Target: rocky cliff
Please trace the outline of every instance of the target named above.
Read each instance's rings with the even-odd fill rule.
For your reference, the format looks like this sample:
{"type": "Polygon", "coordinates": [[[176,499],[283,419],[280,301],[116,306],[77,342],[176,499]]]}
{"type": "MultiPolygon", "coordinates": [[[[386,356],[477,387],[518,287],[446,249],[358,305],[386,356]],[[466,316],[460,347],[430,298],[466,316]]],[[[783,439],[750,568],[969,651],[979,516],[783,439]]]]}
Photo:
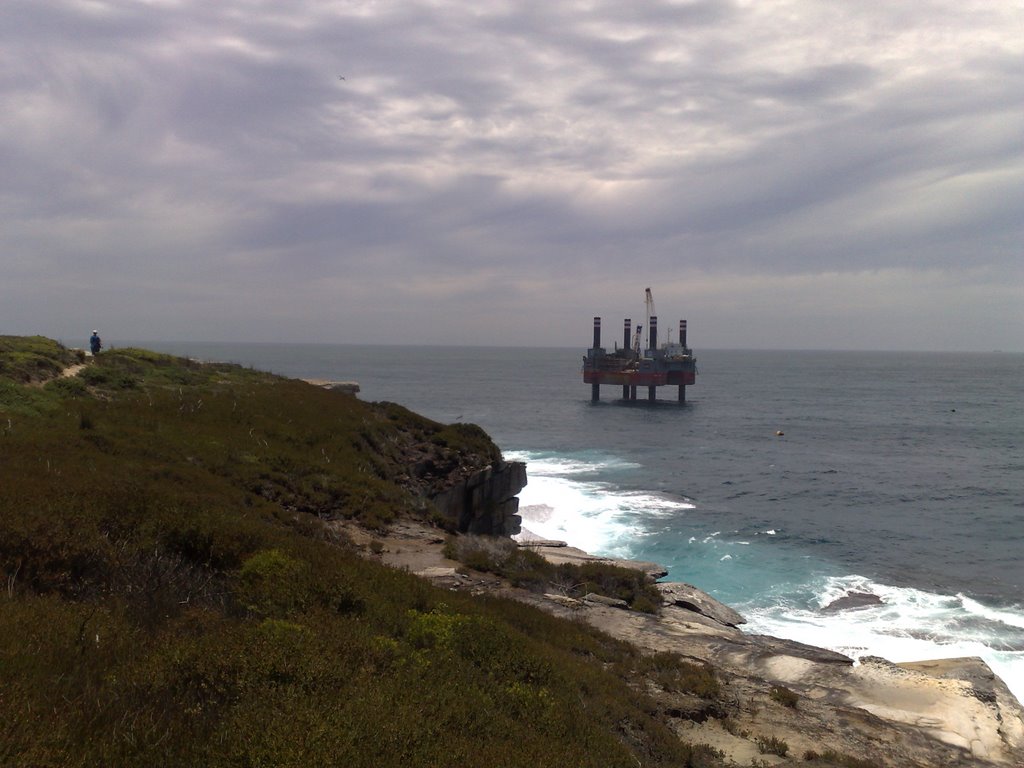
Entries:
{"type": "Polygon", "coordinates": [[[518,514],[518,494],[527,484],[525,463],[501,461],[485,469],[474,472],[441,492],[432,495],[430,499],[444,517],[452,522],[458,532],[490,535],[510,536],[520,532],[521,518],[518,514]]]}

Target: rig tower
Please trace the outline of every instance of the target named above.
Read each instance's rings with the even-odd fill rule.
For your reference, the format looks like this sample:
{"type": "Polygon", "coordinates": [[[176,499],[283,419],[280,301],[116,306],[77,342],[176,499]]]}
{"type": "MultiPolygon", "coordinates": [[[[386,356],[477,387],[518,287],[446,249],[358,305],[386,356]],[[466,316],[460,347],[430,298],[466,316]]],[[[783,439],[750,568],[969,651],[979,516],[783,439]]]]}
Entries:
{"type": "Polygon", "coordinates": [[[637,387],[647,386],[648,402],[657,400],[657,388],[664,385],[676,385],[678,389],[678,403],[684,403],[686,398],[686,386],[695,384],[697,371],[696,360],[692,350],[687,346],[687,320],[680,320],[678,341],[658,345],[658,317],[653,312],[653,301],[649,287],[646,293],[648,336],[646,349],[641,349],[641,325],[637,325],[634,333],[631,318],[624,319],[623,348],[609,352],[601,346],[601,317],[594,317],[593,344],[583,359],[583,380],[591,385],[591,401],[600,401],[600,386],[604,384],[622,386],[622,400],[637,401],[637,387]]]}

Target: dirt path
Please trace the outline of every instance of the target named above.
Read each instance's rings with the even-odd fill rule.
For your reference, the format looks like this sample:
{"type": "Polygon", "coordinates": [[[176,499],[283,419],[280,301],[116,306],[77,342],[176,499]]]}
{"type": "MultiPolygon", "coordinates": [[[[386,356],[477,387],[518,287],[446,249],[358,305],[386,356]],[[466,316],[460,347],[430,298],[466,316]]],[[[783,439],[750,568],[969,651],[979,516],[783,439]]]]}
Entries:
{"type": "Polygon", "coordinates": [[[68,378],[76,376],[82,370],[87,366],[83,363],[67,367],[60,373],[60,378],[68,378]]]}
{"type": "Polygon", "coordinates": [[[44,386],[50,381],[57,379],[74,377],[78,375],[89,363],[76,364],[65,368],[58,374],[52,377],[28,382],[27,386],[35,388],[40,388],[44,386]]]}

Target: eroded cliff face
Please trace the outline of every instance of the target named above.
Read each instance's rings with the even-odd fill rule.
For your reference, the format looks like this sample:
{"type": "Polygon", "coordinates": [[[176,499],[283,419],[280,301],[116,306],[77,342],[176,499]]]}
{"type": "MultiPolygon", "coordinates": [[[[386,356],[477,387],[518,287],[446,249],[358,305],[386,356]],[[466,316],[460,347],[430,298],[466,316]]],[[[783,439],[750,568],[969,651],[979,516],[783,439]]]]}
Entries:
{"type": "Polygon", "coordinates": [[[521,531],[517,494],[527,485],[525,462],[508,462],[503,459],[499,448],[479,426],[471,424],[435,425],[430,429],[417,429],[401,426],[387,439],[374,446],[397,469],[392,478],[401,486],[433,506],[447,522],[446,527],[459,532],[485,535],[510,536],[521,531]]]}
{"type": "Polygon", "coordinates": [[[511,536],[520,532],[522,519],[518,514],[518,494],[527,484],[526,463],[501,461],[484,469],[474,472],[447,488],[429,497],[442,515],[449,520],[459,532],[487,535],[511,536]]]}

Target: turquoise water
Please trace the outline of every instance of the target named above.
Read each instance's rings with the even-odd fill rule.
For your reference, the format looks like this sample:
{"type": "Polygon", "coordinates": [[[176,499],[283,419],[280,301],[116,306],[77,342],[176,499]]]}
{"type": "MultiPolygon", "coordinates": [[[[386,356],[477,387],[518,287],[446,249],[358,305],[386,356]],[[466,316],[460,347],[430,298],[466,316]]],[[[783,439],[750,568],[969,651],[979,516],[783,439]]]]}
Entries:
{"type": "Polygon", "coordinates": [[[858,655],[875,654],[895,661],[968,655],[981,656],[1024,699],[1024,411],[1021,407],[1024,355],[829,352],[697,351],[700,375],[681,408],[671,387],[663,389],[664,403],[622,404],[613,386],[602,390],[603,401],[594,405],[578,371],[583,350],[483,348],[164,344],[146,345],[202,359],[231,360],[295,377],[358,380],[363,400],[394,400],[437,420],[477,422],[493,436],[508,457],[527,460],[530,483],[521,496],[524,528],[596,552],[656,561],[670,568],[668,579],[692,582],[743,612],[752,629],[858,655]],[[868,591],[883,599],[879,607],[829,614],[820,609],[849,590],[868,591]]]}

